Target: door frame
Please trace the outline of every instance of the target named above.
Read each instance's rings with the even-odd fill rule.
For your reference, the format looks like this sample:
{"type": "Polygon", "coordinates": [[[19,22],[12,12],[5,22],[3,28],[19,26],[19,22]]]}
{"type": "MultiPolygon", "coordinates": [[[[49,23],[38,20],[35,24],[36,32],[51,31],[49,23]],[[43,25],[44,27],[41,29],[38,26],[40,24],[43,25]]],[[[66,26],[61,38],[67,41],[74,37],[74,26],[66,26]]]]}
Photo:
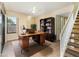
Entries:
{"type": "Polygon", "coordinates": [[[5,43],[5,16],[2,11],[1,9],[2,21],[2,35],[1,46],[1,54],[2,54],[5,43]]]}

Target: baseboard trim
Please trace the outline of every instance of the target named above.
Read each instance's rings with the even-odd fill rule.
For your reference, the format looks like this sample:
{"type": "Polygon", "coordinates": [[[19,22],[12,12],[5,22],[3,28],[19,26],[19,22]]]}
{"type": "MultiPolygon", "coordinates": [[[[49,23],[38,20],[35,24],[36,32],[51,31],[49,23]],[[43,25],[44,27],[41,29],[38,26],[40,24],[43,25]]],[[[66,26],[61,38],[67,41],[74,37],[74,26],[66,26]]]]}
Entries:
{"type": "Polygon", "coordinates": [[[19,39],[12,39],[14,40],[9,40],[4,43],[9,42],[10,42],[18,40],[19,39]]]}

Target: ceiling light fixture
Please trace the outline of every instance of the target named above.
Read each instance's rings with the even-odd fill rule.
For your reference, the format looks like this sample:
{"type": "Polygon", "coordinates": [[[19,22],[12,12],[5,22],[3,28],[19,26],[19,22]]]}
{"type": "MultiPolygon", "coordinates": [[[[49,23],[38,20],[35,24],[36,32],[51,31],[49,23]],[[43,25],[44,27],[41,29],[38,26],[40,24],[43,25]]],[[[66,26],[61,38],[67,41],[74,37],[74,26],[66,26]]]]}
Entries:
{"type": "Polygon", "coordinates": [[[33,15],[36,11],[36,7],[33,7],[32,11],[33,15]]]}

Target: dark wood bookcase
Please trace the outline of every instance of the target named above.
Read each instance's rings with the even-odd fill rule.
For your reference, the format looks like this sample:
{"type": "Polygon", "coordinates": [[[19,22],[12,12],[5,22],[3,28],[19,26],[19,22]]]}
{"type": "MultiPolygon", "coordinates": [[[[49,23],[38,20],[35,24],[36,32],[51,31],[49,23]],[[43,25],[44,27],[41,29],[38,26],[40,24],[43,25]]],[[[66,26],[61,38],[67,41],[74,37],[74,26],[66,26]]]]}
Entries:
{"type": "Polygon", "coordinates": [[[49,18],[40,19],[40,27],[41,31],[49,33],[48,34],[47,36],[46,34],[46,39],[50,41],[55,41],[56,40],[55,29],[55,18],[53,17],[47,17],[49,18]]]}

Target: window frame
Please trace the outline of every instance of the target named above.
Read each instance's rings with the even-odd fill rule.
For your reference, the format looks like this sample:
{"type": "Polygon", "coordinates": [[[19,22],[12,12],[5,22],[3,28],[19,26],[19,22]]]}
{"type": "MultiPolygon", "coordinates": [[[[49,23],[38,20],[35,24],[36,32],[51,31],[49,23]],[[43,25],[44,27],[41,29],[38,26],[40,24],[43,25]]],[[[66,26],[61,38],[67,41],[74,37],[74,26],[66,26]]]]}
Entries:
{"type": "MultiPolygon", "coordinates": [[[[7,34],[12,34],[17,32],[17,30],[14,32],[9,32],[8,29],[9,31],[8,24],[8,17],[15,17],[17,16],[7,16],[7,34]]],[[[16,19],[16,25],[15,30],[17,26],[17,18],[16,19]]],[[[13,19],[12,18],[12,20],[13,20],[13,19]]]]}

